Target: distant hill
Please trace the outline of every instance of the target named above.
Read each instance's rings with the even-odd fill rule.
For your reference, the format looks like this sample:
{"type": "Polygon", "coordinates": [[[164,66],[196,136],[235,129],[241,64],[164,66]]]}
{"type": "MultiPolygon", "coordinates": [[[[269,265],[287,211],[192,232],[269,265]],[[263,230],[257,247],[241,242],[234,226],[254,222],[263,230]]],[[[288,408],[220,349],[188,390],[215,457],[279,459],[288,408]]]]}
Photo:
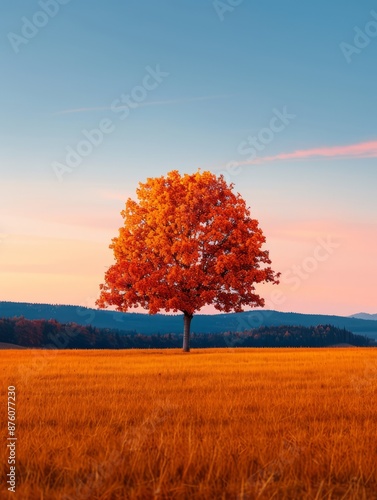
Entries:
{"type": "Polygon", "coordinates": [[[359,319],[368,320],[377,321],[377,314],[362,313],[358,313],[351,316],[350,317],[359,319]]]}
{"type": "Polygon", "coordinates": [[[0,342],[0,350],[3,349],[24,349],[27,348],[19,345],[8,343],[0,342]]]}
{"type": "MultiPolygon", "coordinates": [[[[54,319],[61,323],[69,323],[73,322],[82,325],[90,325],[100,328],[106,328],[120,330],[135,331],[145,335],[171,333],[182,333],[183,325],[182,315],[166,315],[162,314],[152,315],[137,313],[123,313],[106,310],[97,310],[78,306],[37,304],[8,302],[0,302],[0,317],[10,318],[22,316],[28,319],[54,319]]],[[[197,333],[206,333],[239,332],[262,326],[275,326],[286,325],[310,327],[327,324],[340,328],[344,328],[356,334],[368,336],[377,339],[377,321],[367,320],[350,317],[288,313],[266,310],[254,310],[249,312],[209,315],[195,315],[192,324],[192,332],[197,333]]]]}
{"type": "MultiPolygon", "coordinates": [[[[91,325],[63,324],[53,320],[29,320],[22,317],[14,318],[0,318],[0,347],[7,348],[22,346],[29,348],[66,349],[148,349],[181,348],[183,338],[183,334],[144,335],[133,332],[120,332],[115,330],[95,328],[91,325]]],[[[265,326],[242,332],[210,333],[192,334],[191,343],[192,348],[257,347],[325,347],[340,346],[375,347],[375,341],[365,336],[357,335],[344,329],[340,329],[330,325],[321,325],[313,327],[291,326],[265,326]]]]}

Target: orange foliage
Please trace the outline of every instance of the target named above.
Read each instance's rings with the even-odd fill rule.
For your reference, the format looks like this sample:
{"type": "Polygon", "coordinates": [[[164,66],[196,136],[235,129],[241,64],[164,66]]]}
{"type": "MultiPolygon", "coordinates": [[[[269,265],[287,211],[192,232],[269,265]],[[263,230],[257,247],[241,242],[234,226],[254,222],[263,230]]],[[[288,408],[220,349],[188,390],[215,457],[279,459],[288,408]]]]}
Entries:
{"type": "Polygon", "coordinates": [[[162,309],[166,311],[181,311],[189,318],[207,304],[213,304],[216,309],[226,312],[232,311],[239,312],[246,306],[264,306],[264,300],[255,293],[255,283],[268,282],[278,283],[278,275],[269,267],[270,261],[268,251],[260,249],[266,240],[256,220],[251,218],[250,212],[240,194],[232,192],[233,185],[228,186],[224,179],[206,171],[182,175],[177,171],[171,171],[166,177],[150,178],[144,183],[140,183],[137,192],[138,201],[127,200],[125,209],[121,214],[124,219],[124,225],[110,246],[113,250],[116,263],[107,270],[97,305],[103,308],[114,304],[119,311],[126,311],[131,307],[142,306],[153,315],[162,309]]]}

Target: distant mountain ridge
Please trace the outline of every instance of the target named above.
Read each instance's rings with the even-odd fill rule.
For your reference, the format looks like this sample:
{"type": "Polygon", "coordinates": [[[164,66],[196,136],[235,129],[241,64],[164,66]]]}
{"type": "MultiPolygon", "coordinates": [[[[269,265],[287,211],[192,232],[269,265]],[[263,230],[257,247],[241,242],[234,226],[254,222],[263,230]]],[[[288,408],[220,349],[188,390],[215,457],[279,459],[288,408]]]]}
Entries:
{"type": "Polygon", "coordinates": [[[350,317],[359,319],[368,320],[377,321],[377,314],[362,313],[358,313],[351,316],[350,317]]]}
{"type": "MultiPolygon", "coordinates": [[[[182,315],[166,315],[162,314],[152,315],[137,313],[124,313],[106,310],[97,310],[79,306],[39,304],[8,302],[0,302],[0,317],[10,318],[18,316],[22,316],[28,319],[53,319],[62,323],[75,323],[83,325],[90,325],[100,328],[104,328],[133,331],[147,335],[162,333],[182,333],[183,327],[182,315]]],[[[377,321],[358,318],[326,315],[314,315],[295,313],[287,313],[268,310],[254,310],[249,312],[208,315],[196,314],[192,322],[192,331],[196,333],[217,333],[248,330],[262,326],[271,326],[290,325],[305,326],[332,325],[339,328],[344,328],[356,334],[369,336],[377,340],[377,321]]]]}

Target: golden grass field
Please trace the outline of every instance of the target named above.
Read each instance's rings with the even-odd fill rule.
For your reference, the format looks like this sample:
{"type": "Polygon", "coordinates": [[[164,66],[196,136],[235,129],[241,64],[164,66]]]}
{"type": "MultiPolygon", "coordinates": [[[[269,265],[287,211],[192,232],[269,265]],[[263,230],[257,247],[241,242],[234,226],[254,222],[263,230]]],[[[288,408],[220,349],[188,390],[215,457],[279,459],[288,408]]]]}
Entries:
{"type": "Polygon", "coordinates": [[[132,499],[377,499],[377,349],[330,348],[326,349],[217,349],[195,350],[188,355],[177,350],[129,351],[71,351],[1,350],[1,426],[2,430],[0,498],[53,500],[132,499]],[[17,440],[16,493],[7,493],[4,477],[9,470],[7,458],[6,390],[9,385],[17,386],[17,440]]]}

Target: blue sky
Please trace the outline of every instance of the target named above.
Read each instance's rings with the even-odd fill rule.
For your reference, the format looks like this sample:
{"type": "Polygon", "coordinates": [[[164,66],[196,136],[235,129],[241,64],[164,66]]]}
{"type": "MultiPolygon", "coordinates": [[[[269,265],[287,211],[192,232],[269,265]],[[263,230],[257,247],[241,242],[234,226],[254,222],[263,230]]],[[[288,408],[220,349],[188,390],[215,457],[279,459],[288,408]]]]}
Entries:
{"type": "Polygon", "coordinates": [[[0,160],[2,167],[0,232],[3,236],[2,251],[0,300],[52,301],[66,303],[93,303],[105,267],[111,259],[107,245],[121,223],[119,213],[127,196],[132,196],[139,181],[175,169],[188,173],[200,168],[223,172],[230,161],[246,162],[248,157],[239,153],[240,144],[268,127],[277,110],[295,116],[258,153],[258,161],[242,165],[240,173],[228,177],[247,200],[265,231],[275,266],[284,271],[307,257],[319,238],[330,233],[344,240],[342,253],[308,278],[297,293],[287,289],[284,308],[306,312],[351,313],[361,309],[376,312],[372,297],[377,276],[371,236],[376,228],[376,115],[377,37],[372,37],[347,60],[341,43],[355,44],[356,26],[364,32],[377,6],[373,1],[295,2],[243,2],[219,16],[217,11],[229,2],[178,1],[82,2],[74,0],[58,5],[56,16],[48,19],[26,43],[16,43],[14,37],[21,36],[25,20],[45,20],[37,14],[46,2],[21,1],[4,5],[0,21],[2,68],[0,102],[2,111],[0,160]],[[55,162],[66,164],[66,147],[76,149],[85,131],[96,129],[103,120],[110,120],[113,128],[79,165],[63,175],[60,183],[52,167],[55,162]],[[165,75],[156,87],[146,93],[123,121],[111,108],[113,102],[141,86],[148,71],[159,68],[165,75]],[[82,270],[80,264],[86,253],[97,256],[82,270]],[[55,245],[67,248],[66,257],[56,256],[55,245]],[[353,245],[356,237],[360,240],[359,258],[353,245]],[[62,260],[72,272],[61,272],[62,260]],[[343,281],[345,272],[350,273],[347,288],[343,281]],[[351,300],[358,285],[360,289],[356,301],[351,300]]]}

